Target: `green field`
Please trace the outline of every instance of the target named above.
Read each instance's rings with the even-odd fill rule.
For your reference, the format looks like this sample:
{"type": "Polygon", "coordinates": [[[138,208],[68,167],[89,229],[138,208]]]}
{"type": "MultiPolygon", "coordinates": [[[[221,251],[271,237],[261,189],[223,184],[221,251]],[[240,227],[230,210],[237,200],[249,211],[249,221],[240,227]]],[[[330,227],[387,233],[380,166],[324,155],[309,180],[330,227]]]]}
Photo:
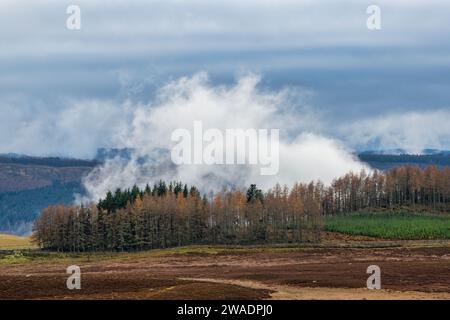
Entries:
{"type": "Polygon", "coordinates": [[[391,212],[393,213],[358,213],[342,216],[327,217],[325,223],[325,230],[327,231],[343,233],[353,235],[360,235],[376,237],[388,239],[403,239],[407,240],[418,239],[450,239],[450,216],[446,215],[439,216],[427,214],[403,213],[391,212]]]}

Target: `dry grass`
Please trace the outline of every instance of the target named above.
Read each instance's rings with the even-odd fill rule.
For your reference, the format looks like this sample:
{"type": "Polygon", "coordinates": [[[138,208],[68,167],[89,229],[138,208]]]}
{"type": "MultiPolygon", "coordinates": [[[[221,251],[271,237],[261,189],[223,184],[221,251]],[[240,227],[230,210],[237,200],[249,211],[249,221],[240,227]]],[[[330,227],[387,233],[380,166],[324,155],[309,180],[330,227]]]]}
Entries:
{"type": "Polygon", "coordinates": [[[31,241],[30,237],[21,237],[12,235],[4,234],[0,234],[0,250],[12,250],[31,249],[36,248],[36,247],[31,241]]]}

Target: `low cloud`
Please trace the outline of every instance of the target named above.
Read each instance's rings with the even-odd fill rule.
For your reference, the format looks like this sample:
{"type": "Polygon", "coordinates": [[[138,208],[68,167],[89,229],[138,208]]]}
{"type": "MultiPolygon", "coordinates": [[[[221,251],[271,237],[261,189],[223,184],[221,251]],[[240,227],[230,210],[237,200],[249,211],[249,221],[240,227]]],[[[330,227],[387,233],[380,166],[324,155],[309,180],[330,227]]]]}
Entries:
{"type": "Polygon", "coordinates": [[[45,155],[54,155],[79,158],[91,158],[95,156],[96,151],[99,146],[114,146],[118,138],[123,135],[123,130],[127,130],[127,115],[132,113],[127,106],[121,106],[109,101],[96,100],[80,101],[62,101],[59,108],[47,108],[42,103],[28,106],[19,101],[6,102],[0,106],[0,153],[12,152],[38,156],[45,155]]]}
{"type": "Polygon", "coordinates": [[[152,104],[135,106],[134,112],[128,128],[120,138],[120,145],[134,150],[130,161],[120,158],[112,159],[91,173],[84,181],[90,200],[96,200],[108,191],[116,188],[155,182],[159,179],[178,180],[200,186],[203,191],[218,190],[226,186],[243,187],[255,182],[262,187],[269,187],[276,183],[289,184],[299,181],[305,182],[318,179],[329,184],[332,179],[349,171],[358,171],[364,168],[339,142],[313,132],[318,126],[317,115],[307,106],[293,105],[292,95],[298,96],[299,92],[289,89],[277,91],[264,90],[259,87],[260,77],[253,75],[247,75],[238,79],[234,85],[228,86],[212,85],[204,72],[191,77],[185,77],[169,83],[160,90],[152,104]],[[247,165],[183,165],[175,166],[171,163],[168,151],[174,145],[170,138],[173,131],[180,128],[192,129],[194,121],[201,121],[204,127],[222,130],[231,129],[280,129],[280,172],[273,176],[261,176],[258,167],[247,165]]]}
{"type": "Polygon", "coordinates": [[[240,187],[255,183],[262,187],[269,187],[276,183],[289,184],[299,181],[320,180],[328,184],[332,179],[349,171],[358,171],[365,167],[352,155],[356,150],[378,149],[382,150],[401,149],[410,153],[419,153],[426,148],[447,149],[450,144],[450,112],[448,108],[428,111],[390,113],[373,118],[352,119],[344,124],[333,121],[326,112],[320,113],[303,99],[312,93],[299,88],[287,88],[276,90],[262,86],[259,75],[249,74],[239,77],[232,85],[219,85],[210,81],[206,73],[198,73],[191,77],[181,77],[160,87],[150,102],[127,98],[123,103],[113,100],[58,100],[59,108],[47,108],[43,101],[29,105],[21,104],[20,98],[3,101],[0,110],[0,153],[13,152],[35,155],[59,155],[72,157],[93,158],[98,147],[128,148],[132,150],[130,159],[117,158],[108,161],[102,166],[95,169],[84,181],[88,194],[88,200],[96,200],[115,188],[156,182],[160,179],[179,180],[200,186],[206,191],[211,189],[216,190],[226,186],[240,187]],[[179,128],[192,129],[194,121],[202,121],[204,129],[280,129],[280,162],[278,175],[261,177],[259,167],[244,165],[184,165],[176,166],[171,162],[170,153],[173,143],[170,139],[172,131],[179,128]]]}
{"type": "Polygon", "coordinates": [[[341,127],[339,130],[348,145],[358,149],[368,149],[382,150],[401,149],[408,153],[420,154],[425,149],[445,149],[449,147],[450,143],[450,108],[433,111],[394,113],[373,118],[361,119],[341,127]]]}

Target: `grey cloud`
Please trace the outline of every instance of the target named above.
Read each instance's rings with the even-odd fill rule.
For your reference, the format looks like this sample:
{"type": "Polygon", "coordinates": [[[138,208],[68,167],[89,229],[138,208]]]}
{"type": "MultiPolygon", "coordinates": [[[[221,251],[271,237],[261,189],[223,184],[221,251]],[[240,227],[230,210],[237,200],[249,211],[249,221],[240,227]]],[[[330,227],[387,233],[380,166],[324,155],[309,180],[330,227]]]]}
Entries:
{"type": "MultiPolygon", "coordinates": [[[[53,153],[58,152],[74,156],[90,156],[96,146],[112,145],[113,133],[106,125],[84,131],[94,139],[76,139],[77,129],[58,126],[58,122],[68,126],[82,126],[82,119],[71,122],[64,118],[66,114],[73,114],[74,106],[97,100],[99,106],[81,112],[92,119],[102,114],[114,125],[123,125],[114,117],[129,113],[120,108],[131,100],[134,105],[152,103],[159,87],[181,76],[191,76],[202,70],[208,71],[214,85],[233,83],[236,76],[254,71],[263,75],[261,86],[277,91],[287,87],[300,88],[309,95],[300,97],[320,115],[320,120],[313,121],[317,132],[326,122],[331,136],[348,124],[369,118],[416,112],[431,112],[448,108],[450,97],[450,46],[446,43],[450,35],[450,2],[441,0],[422,1],[416,0],[377,0],[382,10],[382,30],[374,33],[366,29],[366,7],[372,2],[355,0],[343,2],[327,1],[283,1],[263,0],[119,1],[77,0],[82,10],[82,30],[70,31],[65,28],[66,8],[73,1],[47,0],[2,0],[0,6],[0,152],[53,153]]],[[[353,147],[364,148],[363,140],[356,143],[341,135],[342,140],[353,147]]],[[[449,149],[448,140],[440,138],[435,144],[449,149]]]]}

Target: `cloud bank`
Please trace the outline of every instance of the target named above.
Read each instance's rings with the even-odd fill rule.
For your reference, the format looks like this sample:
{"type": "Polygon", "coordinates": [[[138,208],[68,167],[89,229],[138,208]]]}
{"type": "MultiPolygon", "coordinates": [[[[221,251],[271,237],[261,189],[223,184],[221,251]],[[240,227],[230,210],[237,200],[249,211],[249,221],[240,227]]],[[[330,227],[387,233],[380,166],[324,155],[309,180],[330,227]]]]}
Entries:
{"type": "Polygon", "coordinates": [[[419,154],[425,149],[445,149],[449,147],[450,143],[450,108],[432,111],[396,113],[371,118],[361,119],[355,122],[341,126],[339,130],[349,145],[358,149],[371,147],[376,150],[386,150],[401,149],[408,153],[419,154]]]}
{"type": "Polygon", "coordinates": [[[156,182],[160,179],[181,181],[200,186],[204,191],[219,190],[225,186],[242,187],[255,183],[267,189],[277,183],[290,185],[299,181],[320,180],[329,184],[335,177],[350,171],[358,171],[364,168],[339,142],[313,132],[317,127],[317,120],[311,121],[316,117],[309,107],[294,105],[292,97],[299,94],[287,89],[279,91],[264,90],[259,87],[260,77],[253,75],[247,75],[240,78],[232,86],[215,86],[208,82],[208,77],[204,72],[189,78],[183,78],[170,82],[158,92],[157,98],[152,104],[135,106],[128,129],[118,136],[121,146],[135,150],[130,161],[119,158],[108,161],[102,166],[93,171],[84,181],[90,199],[96,200],[108,191],[117,188],[156,182]],[[204,128],[214,128],[223,131],[227,129],[280,129],[280,172],[273,176],[261,176],[258,167],[247,165],[173,165],[166,150],[170,150],[174,144],[170,139],[172,131],[179,128],[192,129],[194,121],[201,121],[204,128]]]}
{"type": "Polygon", "coordinates": [[[382,28],[378,33],[366,29],[367,7],[371,3],[358,0],[338,1],[286,0],[215,0],[147,0],[121,1],[81,0],[75,2],[81,7],[82,20],[81,31],[71,31],[66,28],[66,7],[73,2],[54,0],[1,0],[0,7],[0,107],[9,99],[21,99],[20,107],[25,113],[29,105],[43,114],[62,108],[59,99],[69,98],[75,101],[86,99],[115,99],[128,95],[128,89],[132,89],[135,97],[147,99],[151,88],[156,88],[169,79],[192,75],[199,70],[205,70],[220,83],[225,79],[231,82],[236,73],[251,71],[262,73],[275,90],[287,85],[296,85],[311,88],[318,93],[314,104],[328,110],[337,121],[349,117],[360,117],[396,108],[406,111],[444,108],[450,99],[450,46],[446,40],[450,37],[450,2],[443,0],[380,0],[376,3],[382,9],[382,28]]]}
{"type": "Polygon", "coordinates": [[[131,114],[126,106],[121,106],[109,101],[99,100],[88,100],[84,101],[61,101],[60,107],[48,109],[40,105],[29,106],[19,101],[4,102],[0,107],[0,153],[7,153],[12,152],[35,156],[50,155],[89,159],[95,156],[96,149],[100,146],[113,146],[121,135],[121,131],[127,129],[127,114],[131,114]]]}
{"type": "Polygon", "coordinates": [[[201,186],[206,190],[216,190],[226,186],[242,187],[254,182],[263,187],[270,187],[276,183],[289,184],[299,181],[321,180],[327,184],[334,178],[350,171],[360,171],[364,166],[353,157],[354,150],[367,149],[402,149],[411,153],[418,153],[427,148],[447,148],[450,143],[450,110],[445,109],[416,112],[393,113],[349,121],[343,124],[335,123],[329,115],[308,104],[306,97],[311,93],[300,88],[287,87],[278,91],[263,85],[259,76],[252,74],[241,76],[232,85],[218,85],[210,81],[206,73],[198,73],[191,77],[183,77],[169,82],[159,88],[151,101],[146,103],[127,99],[121,103],[114,100],[59,100],[61,107],[43,112],[36,106],[18,107],[19,101],[7,101],[0,109],[0,133],[0,153],[11,151],[34,155],[46,154],[88,158],[94,157],[98,147],[130,148],[134,150],[130,161],[120,158],[107,161],[104,165],[94,170],[84,181],[90,201],[103,197],[107,191],[136,184],[141,185],[161,179],[170,180],[180,180],[201,186]],[[170,151],[174,144],[170,139],[171,133],[178,128],[192,129],[194,121],[202,121],[204,128],[227,129],[280,129],[280,172],[274,176],[260,176],[259,167],[238,165],[234,166],[216,165],[187,165],[175,166],[170,160],[170,151]],[[16,133],[13,139],[9,138],[12,132],[16,133]]]}

